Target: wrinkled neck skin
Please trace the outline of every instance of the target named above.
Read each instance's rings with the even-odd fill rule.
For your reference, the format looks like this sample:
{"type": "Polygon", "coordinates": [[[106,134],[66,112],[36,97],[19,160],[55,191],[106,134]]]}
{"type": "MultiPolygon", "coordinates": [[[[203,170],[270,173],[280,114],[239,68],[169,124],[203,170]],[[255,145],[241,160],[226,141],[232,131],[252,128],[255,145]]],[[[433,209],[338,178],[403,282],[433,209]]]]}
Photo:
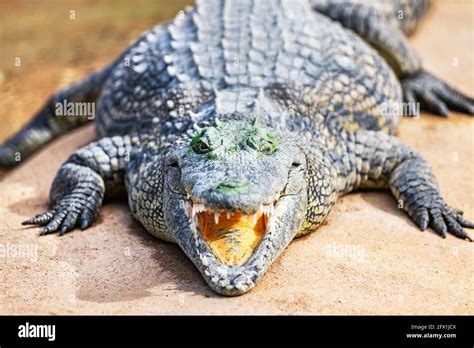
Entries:
{"type": "MultiPolygon", "coordinates": [[[[315,182],[308,177],[309,172],[313,174],[322,161],[312,161],[315,155],[309,153],[294,135],[277,130],[256,120],[254,116],[228,117],[219,114],[208,126],[197,131],[195,135],[170,146],[165,150],[138,156],[131,160],[127,181],[130,207],[136,218],[154,235],[164,240],[176,242],[196,266],[212,289],[221,294],[229,296],[240,295],[250,290],[295,237],[302,234],[302,229],[308,226],[316,227],[321,221],[310,221],[313,217],[309,214],[308,205],[315,206],[308,194],[315,195],[315,188],[307,186],[315,182]]],[[[325,217],[334,200],[320,203],[323,208],[325,217]]]]}

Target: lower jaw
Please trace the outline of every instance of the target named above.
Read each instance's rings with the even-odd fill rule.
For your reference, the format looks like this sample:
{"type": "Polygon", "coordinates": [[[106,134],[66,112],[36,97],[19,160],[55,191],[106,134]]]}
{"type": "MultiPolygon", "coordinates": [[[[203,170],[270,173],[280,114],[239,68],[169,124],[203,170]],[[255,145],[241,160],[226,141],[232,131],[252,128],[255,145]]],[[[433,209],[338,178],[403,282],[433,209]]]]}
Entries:
{"type": "MultiPolygon", "coordinates": [[[[292,240],[296,233],[289,233],[289,231],[297,231],[303,221],[296,216],[292,212],[305,210],[306,196],[287,196],[280,198],[266,224],[266,229],[262,239],[249,258],[239,266],[225,265],[215,255],[208,242],[204,237],[199,226],[198,214],[193,214],[193,206],[187,205],[182,205],[192,222],[191,225],[183,221],[183,225],[173,225],[176,230],[174,233],[178,236],[177,240],[183,250],[198,268],[209,287],[219,294],[226,296],[239,296],[246,293],[256,286],[270,266],[292,240]],[[289,223],[280,224],[279,221],[289,220],[289,223]],[[192,234],[193,244],[188,240],[192,234]],[[184,239],[188,242],[183,243],[184,239]]],[[[175,205],[180,205],[183,201],[174,201],[175,205]]]]}

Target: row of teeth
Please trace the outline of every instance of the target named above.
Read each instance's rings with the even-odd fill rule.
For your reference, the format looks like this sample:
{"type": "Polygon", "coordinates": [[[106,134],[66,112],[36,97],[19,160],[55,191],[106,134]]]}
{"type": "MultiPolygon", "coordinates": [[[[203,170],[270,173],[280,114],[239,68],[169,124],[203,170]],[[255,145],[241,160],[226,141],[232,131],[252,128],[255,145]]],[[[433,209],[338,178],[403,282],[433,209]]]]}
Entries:
{"type": "MultiPolygon", "coordinates": [[[[190,218],[190,223],[198,224],[198,220],[197,215],[199,213],[206,212],[214,214],[214,221],[216,225],[219,223],[221,213],[226,213],[227,219],[230,219],[234,213],[229,211],[216,211],[212,209],[205,207],[204,204],[196,203],[197,204],[192,204],[188,202],[187,205],[188,215],[190,218]]],[[[257,213],[251,215],[253,224],[255,225],[257,221],[258,215],[259,217],[262,213],[269,219],[274,214],[275,208],[275,203],[270,204],[265,204],[261,205],[257,213]]]]}

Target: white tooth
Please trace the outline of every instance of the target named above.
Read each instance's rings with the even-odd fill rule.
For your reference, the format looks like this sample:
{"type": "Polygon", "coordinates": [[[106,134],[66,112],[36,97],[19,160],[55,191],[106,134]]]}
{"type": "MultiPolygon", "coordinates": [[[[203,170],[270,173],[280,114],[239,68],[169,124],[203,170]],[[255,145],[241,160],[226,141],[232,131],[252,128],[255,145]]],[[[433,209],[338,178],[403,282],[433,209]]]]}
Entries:
{"type": "Polygon", "coordinates": [[[218,212],[214,212],[214,219],[216,226],[219,222],[219,219],[220,213],[218,212]]]}
{"type": "Polygon", "coordinates": [[[226,215],[227,219],[230,219],[231,215],[231,212],[226,212],[226,215]]]}
{"type": "Polygon", "coordinates": [[[209,265],[209,260],[208,262],[207,258],[203,257],[201,259],[202,264],[204,267],[208,267],[209,265]]]}
{"type": "Polygon", "coordinates": [[[186,210],[189,217],[193,216],[192,215],[192,206],[190,202],[186,202],[186,210]]]}
{"type": "Polygon", "coordinates": [[[273,204],[265,204],[262,209],[264,214],[269,218],[274,212],[274,208],[273,204]]]}
{"type": "Polygon", "coordinates": [[[253,214],[252,217],[252,221],[253,225],[256,225],[257,219],[257,214],[253,214]]]}
{"type": "Polygon", "coordinates": [[[196,214],[194,217],[194,226],[198,226],[199,222],[198,220],[198,216],[196,214]]]}

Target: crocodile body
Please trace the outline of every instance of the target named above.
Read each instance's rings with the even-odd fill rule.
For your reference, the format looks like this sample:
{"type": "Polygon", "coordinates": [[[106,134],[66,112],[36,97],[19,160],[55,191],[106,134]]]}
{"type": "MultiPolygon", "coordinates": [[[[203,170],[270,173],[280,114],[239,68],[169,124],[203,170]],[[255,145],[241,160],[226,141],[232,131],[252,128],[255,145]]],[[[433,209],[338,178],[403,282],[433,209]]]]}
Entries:
{"type": "Polygon", "coordinates": [[[59,231],[62,235],[75,227],[88,228],[97,215],[105,195],[126,190],[130,207],[134,215],[151,234],[163,240],[178,243],[214,290],[225,295],[239,295],[251,289],[293,238],[314,231],[328,214],[339,196],[364,187],[388,188],[421,230],[431,226],[444,238],[448,232],[470,241],[463,227],[474,228],[473,224],[462,217],[462,211],[447,205],[441,196],[430,166],[416,152],[399,142],[394,136],[403,112],[403,100],[413,108],[419,100],[429,110],[445,115],[448,107],[473,114],[473,101],[423,70],[416,54],[405,41],[404,34],[412,31],[427,8],[425,2],[398,1],[377,3],[361,1],[242,1],[207,0],[180,14],[171,22],[157,26],[145,33],[110,66],[53,96],[27,127],[0,148],[0,164],[9,165],[14,153],[28,154],[57,135],[85,121],[84,116],[60,121],[51,111],[51,106],[63,100],[74,101],[97,100],[96,127],[100,139],[74,153],[59,170],[51,190],[51,209],[24,223],[44,225],[43,234],[59,231]]]}

